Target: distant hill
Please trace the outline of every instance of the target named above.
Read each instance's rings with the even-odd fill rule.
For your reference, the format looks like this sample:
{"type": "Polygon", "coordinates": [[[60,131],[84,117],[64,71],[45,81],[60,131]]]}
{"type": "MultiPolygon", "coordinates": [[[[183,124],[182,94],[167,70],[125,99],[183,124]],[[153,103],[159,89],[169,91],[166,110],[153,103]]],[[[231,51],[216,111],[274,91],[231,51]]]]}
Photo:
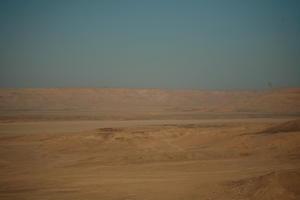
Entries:
{"type": "Polygon", "coordinates": [[[300,114],[300,87],[292,88],[278,88],[270,90],[258,91],[212,91],[190,90],[145,89],[100,88],[15,88],[17,89],[3,88],[0,89],[0,111],[3,114],[15,111],[68,111],[112,111],[116,112],[121,111],[136,111],[141,112],[146,111],[193,112],[201,112],[212,113],[216,112],[227,113],[253,113],[284,114],[300,114]]]}

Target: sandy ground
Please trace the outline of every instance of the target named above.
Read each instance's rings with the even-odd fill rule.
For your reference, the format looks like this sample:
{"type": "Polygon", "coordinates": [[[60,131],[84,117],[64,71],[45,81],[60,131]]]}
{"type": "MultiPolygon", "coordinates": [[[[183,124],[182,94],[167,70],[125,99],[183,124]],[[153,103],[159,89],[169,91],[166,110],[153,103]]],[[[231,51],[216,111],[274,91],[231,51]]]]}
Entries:
{"type": "Polygon", "coordinates": [[[300,136],[299,121],[281,125],[280,124],[293,119],[252,118],[248,119],[183,120],[141,120],[119,121],[58,121],[20,122],[0,123],[0,199],[79,200],[87,199],[116,200],[173,200],[251,199],[279,199],[283,200],[300,199],[300,136]]]}

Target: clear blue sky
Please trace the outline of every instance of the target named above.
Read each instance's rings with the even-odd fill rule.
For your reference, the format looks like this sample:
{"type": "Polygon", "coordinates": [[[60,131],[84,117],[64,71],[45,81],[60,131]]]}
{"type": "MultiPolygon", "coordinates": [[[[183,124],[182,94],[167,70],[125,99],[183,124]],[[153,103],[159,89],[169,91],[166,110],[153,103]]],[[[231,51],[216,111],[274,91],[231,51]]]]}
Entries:
{"type": "Polygon", "coordinates": [[[215,90],[246,90],[267,89],[270,81],[274,87],[293,86],[300,86],[300,0],[251,0],[247,1],[235,0],[183,0],[179,1],[175,0],[67,0],[0,0],[0,87],[107,87],[196,89],[215,90]]]}

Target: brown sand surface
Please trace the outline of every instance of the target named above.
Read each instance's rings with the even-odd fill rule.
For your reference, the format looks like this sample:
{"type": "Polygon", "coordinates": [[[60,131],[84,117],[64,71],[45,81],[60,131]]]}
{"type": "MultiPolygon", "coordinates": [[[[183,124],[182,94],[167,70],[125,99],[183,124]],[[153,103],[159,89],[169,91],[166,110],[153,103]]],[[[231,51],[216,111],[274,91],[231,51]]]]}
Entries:
{"type": "Polygon", "coordinates": [[[104,200],[155,200],[242,199],[258,199],[267,200],[272,199],[289,200],[300,199],[300,131],[296,129],[298,121],[294,121],[290,118],[258,118],[228,119],[189,120],[117,120],[33,121],[27,122],[13,121],[0,123],[0,199],[22,199],[75,200],[79,199],[104,200]],[[273,134],[261,134],[270,130],[273,134]]]}
{"type": "Polygon", "coordinates": [[[0,88],[0,120],[29,120],[33,121],[42,120],[78,120],[82,119],[95,120],[121,120],[162,119],[166,120],[175,119],[205,119],[226,118],[273,117],[300,117],[300,87],[288,87],[286,88],[276,88],[271,90],[255,91],[217,91],[183,90],[151,89],[102,88],[0,88]]]}

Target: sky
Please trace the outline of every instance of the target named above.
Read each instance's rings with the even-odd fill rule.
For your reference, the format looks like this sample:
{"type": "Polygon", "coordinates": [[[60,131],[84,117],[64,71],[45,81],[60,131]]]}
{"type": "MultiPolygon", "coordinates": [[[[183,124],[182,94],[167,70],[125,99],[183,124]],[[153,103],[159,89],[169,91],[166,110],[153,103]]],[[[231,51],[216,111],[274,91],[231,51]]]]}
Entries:
{"type": "Polygon", "coordinates": [[[22,88],[31,87],[35,88],[48,87],[106,87],[129,88],[159,88],[209,90],[263,90],[272,87],[300,86],[300,0],[251,0],[247,1],[235,0],[122,0],[0,0],[0,88],[22,88]]]}

